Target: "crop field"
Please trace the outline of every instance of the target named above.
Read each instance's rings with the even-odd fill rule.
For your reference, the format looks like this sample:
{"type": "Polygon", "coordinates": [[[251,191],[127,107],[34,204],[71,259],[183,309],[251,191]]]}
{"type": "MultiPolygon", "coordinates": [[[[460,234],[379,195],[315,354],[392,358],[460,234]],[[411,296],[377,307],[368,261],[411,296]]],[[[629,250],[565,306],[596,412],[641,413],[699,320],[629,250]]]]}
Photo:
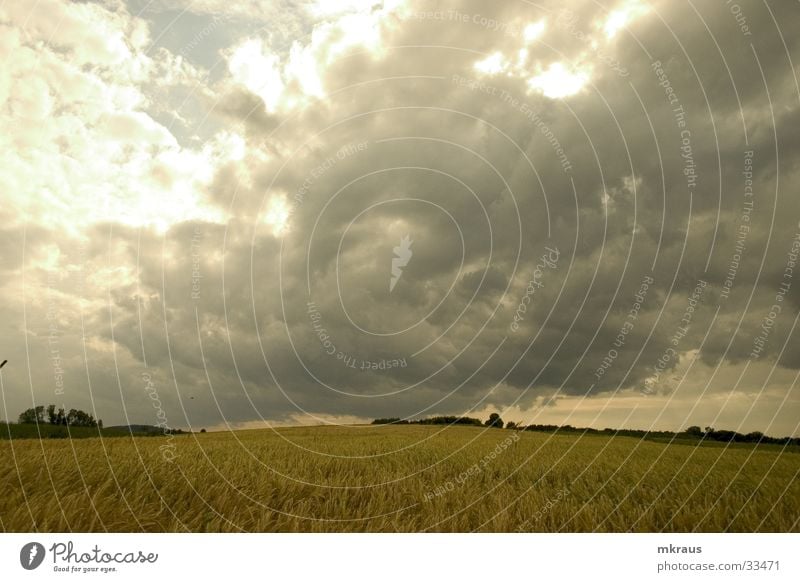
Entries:
{"type": "Polygon", "coordinates": [[[0,441],[0,527],[4,531],[218,532],[222,531],[307,532],[344,531],[416,532],[420,531],[567,532],[675,531],[800,532],[800,454],[776,445],[733,446],[662,443],[627,437],[567,435],[465,427],[419,426],[330,426],[180,435],[172,437],[135,437],[64,439],[16,439],[0,441]]]}

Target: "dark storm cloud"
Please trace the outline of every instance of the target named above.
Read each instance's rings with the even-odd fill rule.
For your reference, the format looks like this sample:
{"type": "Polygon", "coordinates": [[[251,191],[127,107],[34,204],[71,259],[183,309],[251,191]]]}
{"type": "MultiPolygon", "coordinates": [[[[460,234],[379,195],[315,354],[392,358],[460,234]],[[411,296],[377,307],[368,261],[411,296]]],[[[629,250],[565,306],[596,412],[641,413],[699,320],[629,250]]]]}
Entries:
{"type": "MultiPolygon", "coordinates": [[[[748,56],[741,35],[730,25],[713,31],[734,74],[742,112],[719,54],[707,56],[713,43],[699,19],[662,3],[632,29],[654,60],[659,60],[684,112],[687,142],[650,59],[627,33],[620,34],[615,53],[632,74],[622,82],[613,70],[596,65],[591,87],[562,103],[528,91],[522,78],[481,77],[471,66],[483,54],[520,44],[519,35],[499,35],[481,27],[409,18],[384,41],[388,45],[411,45],[435,31],[440,43],[469,50],[419,48],[391,50],[381,60],[358,56],[333,63],[325,82],[338,93],[276,129],[251,130],[251,139],[280,145],[284,154],[256,170],[257,184],[237,192],[234,207],[251,219],[273,192],[283,191],[292,208],[291,227],[280,248],[266,228],[242,221],[243,230],[255,229],[255,251],[245,235],[226,248],[227,345],[208,355],[215,369],[231,369],[231,360],[260,397],[275,393],[278,384],[304,410],[362,415],[413,414],[421,410],[459,412],[484,402],[504,403],[488,392],[501,379],[524,404],[548,386],[575,395],[640,385],[655,372],[658,360],[671,346],[698,280],[708,281],[708,289],[677,346],[680,353],[698,349],[716,308],[745,316],[738,335],[747,345],[769,305],[769,291],[758,291],[745,312],[745,297],[758,272],[756,255],[770,233],[787,245],[790,221],[770,227],[775,161],[771,120],[764,116],[766,95],[756,61],[748,56]],[[741,170],[745,148],[759,152],[754,165],[759,196],[746,256],[737,272],[735,293],[721,305],[718,292],[726,274],[743,197],[741,170]],[[508,328],[545,244],[560,249],[559,265],[547,271],[517,334],[508,328]],[[644,276],[656,280],[614,364],[598,379],[596,371],[613,346],[644,276]],[[388,292],[393,247],[408,233],[414,254],[395,292],[388,292]],[[568,155],[572,170],[566,174],[545,132],[525,115],[534,110],[568,155]],[[443,79],[358,84],[380,77],[432,75],[443,79]],[[485,82],[494,94],[453,81],[453,76],[485,82]],[[693,188],[684,173],[689,152],[698,176],[693,188]],[[253,347],[256,317],[266,357],[253,347]],[[373,370],[370,362],[387,363],[402,360],[407,366],[373,370]],[[295,196],[314,173],[319,175],[297,203],[295,196]],[[502,90],[526,105],[523,109],[496,95],[502,90]],[[749,146],[744,145],[741,116],[749,121],[749,146]],[[349,154],[347,147],[360,142],[366,149],[349,154]],[[318,319],[312,322],[307,303],[313,302],[318,319]],[[281,252],[280,284],[275,262],[281,252]]],[[[532,47],[544,62],[575,53],[574,43],[552,24],[543,37],[555,50],[532,47]]],[[[776,83],[783,48],[775,34],[758,44],[768,81],[776,83]]],[[[726,324],[714,328],[702,352],[704,359],[741,357],[742,348],[726,351],[726,324]]],[[[789,105],[793,96],[784,82],[772,90],[789,105]]],[[[781,258],[770,258],[763,274],[779,274],[781,258]]],[[[525,21],[510,9],[495,16],[498,21],[525,21]]],[[[192,348],[171,355],[195,367],[192,348]]],[[[186,317],[189,337],[194,313],[175,307],[177,320],[186,317]]],[[[768,14],[755,10],[751,22],[768,26],[768,14]]],[[[293,405],[278,401],[270,416],[293,410],[293,405]]],[[[779,215],[790,216],[797,206],[784,199],[779,215]]],[[[460,6],[463,14],[486,12],[485,7],[460,6]]],[[[725,7],[705,18],[720,22],[725,7]]],[[[790,143],[778,151],[791,159],[790,143]]],[[[210,272],[204,283],[215,294],[210,272]]],[[[577,23],[590,31],[592,18],[577,23]]],[[[678,363],[675,357],[661,375],[678,363]]]]}

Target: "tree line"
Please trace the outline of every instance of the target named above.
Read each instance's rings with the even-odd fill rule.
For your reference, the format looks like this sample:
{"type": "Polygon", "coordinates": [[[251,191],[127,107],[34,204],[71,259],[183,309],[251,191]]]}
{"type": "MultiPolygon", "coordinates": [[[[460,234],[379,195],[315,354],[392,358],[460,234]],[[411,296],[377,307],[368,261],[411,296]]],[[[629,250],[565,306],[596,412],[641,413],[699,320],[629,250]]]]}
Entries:
{"type": "Polygon", "coordinates": [[[51,404],[46,407],[42,405],[27,409],[19,414],[18,421],[21,424],[47,424],[64,426],[87,427],[96,427],[102,429],[103,425],[102,420],[95,420],[93,415],[82,410],[73,408],[66,412],[64,408],[56,408],[56,405],[51,404]]]}
{"type": "Polygon", "coordinates": [[[483,424],[479,419],[467,417],[447,416],[438,416],[421,419],[411,420],[396,418],[380,418],[373,420],[371,424],[375,425],[386,424],[396,424],[409,425],[413,424],[420,425],[450,425],[455,424],[462,425],[483,426],[483,424]]]}
{"type": "Polygon", "coordinates": [[[691,426],[683,431],[655,431],[631,429],[615,429],[607,428],[603,429],[583,428],[574,427],[570,425],[543,425],[536,424],[517,427],[518,429],[543,432],[564,433],[600,434],[620,436],[630,436],[644,438],[697,440],[706,441],[752,443],[776,444],[783,445],[800,445],[800,437],[770,437],[759,431],[744,433],[728,430],[717,430],[710,426],[703,429],[698,426],[691,426]]]}
{"type": "MultiPolygon", "coordinates": [[[[504,424],[498,413],[492,413],[489,418],[485,421],[475,418],[460,416],[437,416],[420,419],[412,420],[396,418],[380,418],[373,420],[371,424],[376,425],[386,424],[419,425],[454,425],[484,426],[496,428],[503,428],[504,424]]],[[[508,428],[513,428],[515,423],[509,423],[508,428]]]]}
{"type": "Polygon", "coordinates": [[[379,418],[372,421],[373,425],[388,424],[415,425],[458,425],[481,426],[518,430],[554,433],[587,434],[598,434],[656,439],[686,439],[706,441],[775,444],[782,445],[800,445],[800,437],[770,437],[761,432],[740,433],[735,431],[715,429],[711,427],[690,426],[684,431],[655,431],[631,429],[599,429],[574,427],[570,425],[560,425],[538,424],[524,425],[511,422],[504,423],[499,414],[493,412],[485,422],[476,418],[456,416],[438,416],[414,420],[395,418],[379,418]]]}

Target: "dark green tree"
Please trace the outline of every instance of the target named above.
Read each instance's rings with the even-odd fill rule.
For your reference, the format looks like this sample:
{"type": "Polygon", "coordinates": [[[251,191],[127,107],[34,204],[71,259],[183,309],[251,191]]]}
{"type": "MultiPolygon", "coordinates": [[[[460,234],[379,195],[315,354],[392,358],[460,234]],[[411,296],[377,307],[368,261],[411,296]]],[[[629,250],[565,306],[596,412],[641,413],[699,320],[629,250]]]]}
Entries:
{"type": "Polygon", "coordinates": [[[19,415],[19,423],[27,424],[28,423],[45,423],[45,406],[37,406],[34,408],[29,408],[19,415]]]}
{"type": "Polygon", "coordinates": [[[18,418],[19,423],[23,424],[27,424],[36,423],[37,419],[36,412],[34,408],[29,408],[20,414],[18,418]]]}
{"type": "Polygon", "coordinates": [[[489,427],[498,428],[503,428],[504,424],[498,413],[491,413],[488,420],[485,422],[485,426],[489,427]]]}
{"type": "Polygon", "coordinates": [[[82,410],[72,408],[66,415],[66,423],[71,426],[82,427],[96,427],[97,423],[92,415],[82,410]]]}

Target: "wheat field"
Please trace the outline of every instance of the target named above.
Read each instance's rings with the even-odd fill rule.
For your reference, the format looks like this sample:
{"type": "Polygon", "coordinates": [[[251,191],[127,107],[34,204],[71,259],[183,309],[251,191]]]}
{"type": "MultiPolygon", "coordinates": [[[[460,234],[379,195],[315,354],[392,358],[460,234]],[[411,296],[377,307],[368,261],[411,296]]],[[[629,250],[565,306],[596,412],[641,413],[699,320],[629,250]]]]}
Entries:
{"type": "Polygon", "coordinates": [[[756,531],[800,532],[800,454],[774,446],[745,446],[666,444],[626,437],[566,435],[464,427],[408,426],[329,426],[179,435],[173,438],[103,438],[0,441],[0,526],[3,531],[222,532],[409,532],[430,531],[555,532],[756,531]]]}

